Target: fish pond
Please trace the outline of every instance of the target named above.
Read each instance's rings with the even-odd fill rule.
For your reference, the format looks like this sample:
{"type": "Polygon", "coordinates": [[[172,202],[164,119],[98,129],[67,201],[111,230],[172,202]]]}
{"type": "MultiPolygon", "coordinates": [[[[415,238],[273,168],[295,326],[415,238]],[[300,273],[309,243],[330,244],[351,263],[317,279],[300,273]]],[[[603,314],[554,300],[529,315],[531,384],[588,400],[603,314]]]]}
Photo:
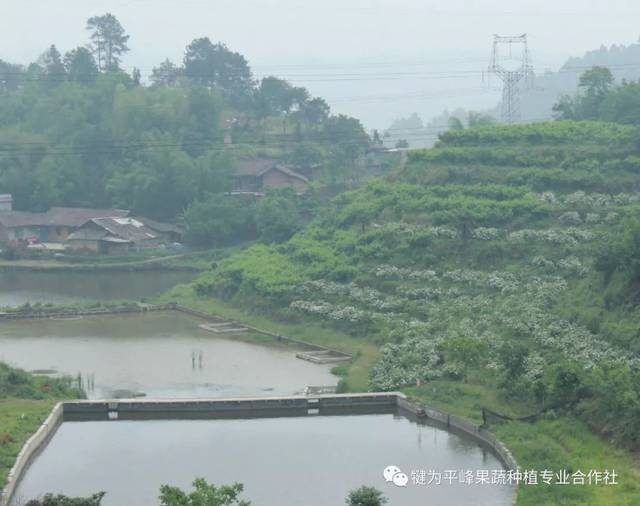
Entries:
{"type": "Polygon", "coordinates": [[[434,426],[421,424],[397,414],[357,415],[228,420],[185,420],[64,422],[46,448],[34,461],[18,488],[16,498],[28,499],[47,492],[58,492],[73,495],[88,495],[97,491],[107,491],[104,506],[128,505],[157,506],[160,485],[169,483],[187,490],[195,477],[202,477],[215,484],[244,483],[244,497],[257,506],[303,505],[308,506],[335,506],[344,504],[348,492],[365,484],[383,491],[392,505],[413,506],[436,505],[459,506],[506,506],[512,503],[514,489],[508,485],[467,483],[464,478],[470,471],[475,478],[479,471],[500,472],[502,466],[495,456],[474,441],[434,426]],[[405,487],[384,480],[383,471],[392,464],[409,477],[405,487]],[[411,478],[419,476],[424,471],[424,483],[411,478]],[[438,484],[432,477],[439,475],[438,484]]]}
{"type": "Polygon", "coordinates": [[[177,284],[189,282],[197,275],[193,272],[175,271],[95,271],[91,272],[79,271],[37,271],[17,270],[15,271],[0,271],[0,307],[16,307],[26,303],[59,304],[82,302],[121,300],[137,300],[158,295],[177,284]]]}
{"type": "Polygon", "coordinates": [[[134,397],[169,398],[216,397],[293,394],[301,392],[308,386],[335,386],[338,378],[331,374],[331,366],[310,363],[296,358],[296,348],[277,343],[272,338],[248,333],[214,334],[198,327],[205,321],[179,312],[153,312],[152,313],[110,316],[95,316],[64,320],[43,319],[39,320],[0,321],[0,361],[36,373],[69,376],[85,390],[89,398],[129,398],[134,397]]]}

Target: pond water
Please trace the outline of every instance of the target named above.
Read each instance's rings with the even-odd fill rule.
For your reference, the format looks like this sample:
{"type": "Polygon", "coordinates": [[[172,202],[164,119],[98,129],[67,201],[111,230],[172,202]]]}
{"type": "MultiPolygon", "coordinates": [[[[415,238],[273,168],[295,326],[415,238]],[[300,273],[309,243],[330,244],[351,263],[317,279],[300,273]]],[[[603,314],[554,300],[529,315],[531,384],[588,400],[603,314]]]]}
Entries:
{"type": "Polygon", "coordinates": [[[157,295],[180,283],[185,283],[193,279],[196,274],[192,272],[172,271],[104,272],[45,272],[23,271],[0,271],[0,307],[14,307],[27,303],[65,303],[93,301],[103,301],[123,299],[136,300],[157,295]]]}
{"type": "Polygon", "coordinates": [[[204,321],[176,312],[119,316],[87,317],[75,320],[58,321],[54,320],[0,321],[0,361],[31,371],[52,372],[79,377],[90,398],[132,397],[140,393],[152,398],[214,397],[289,394],[300,392],[306,387],[335,385],[338,379],[330,373],[331,366],[314,364],[296,358],[294,349],[274,344],[262,345],[242,340],[241,334],[217,335],[198,328],[204,321]]]}
{"type": "Polygon", "coordinates": [[[407,506],[443,505],[450,506],[505,506],[512,503],[513,488],[502,485],[460,483],[457,477],[451,481],[442,480],[440,485],[417,485],[411,481],[411,471],[458,472],[484,470],[502,470],[499,460],[475,443],[436,427],[417,424],[403,417],[389,414],[234,420],[119,421],[115,422],[65,422],[42,453],[36,459],[18,488],[16,497],[27,499],[49,491],[75,495],[87,495],[102,490],[107,491],[104,506],[139,505],[157,505],[160,485],[169,483],[187,490],[195,477],[202,477],[215,484],[244,483],[244,497],[257,506],[336,506],[344,504],[348,492],[365,484],[383,491],[392,505],[407,506]],[[408,485],[402,489],[384,481],[383,469],[394,464],[410,477],[408,485]]]}

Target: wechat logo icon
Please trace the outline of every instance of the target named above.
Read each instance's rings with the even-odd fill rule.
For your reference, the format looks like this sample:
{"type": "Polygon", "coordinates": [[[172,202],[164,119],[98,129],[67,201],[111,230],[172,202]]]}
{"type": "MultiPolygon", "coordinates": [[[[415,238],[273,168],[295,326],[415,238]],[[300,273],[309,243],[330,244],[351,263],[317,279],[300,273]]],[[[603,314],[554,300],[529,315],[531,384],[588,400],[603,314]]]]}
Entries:
{"type": "Polygon", "coordinates": [[[385,481],[393,483],[396,487],[406,487],[408,483],[408,476],[402,472],[400,468],[392,465],[393,466],[388,466],[384,469],[383,474],[385,481]]]}

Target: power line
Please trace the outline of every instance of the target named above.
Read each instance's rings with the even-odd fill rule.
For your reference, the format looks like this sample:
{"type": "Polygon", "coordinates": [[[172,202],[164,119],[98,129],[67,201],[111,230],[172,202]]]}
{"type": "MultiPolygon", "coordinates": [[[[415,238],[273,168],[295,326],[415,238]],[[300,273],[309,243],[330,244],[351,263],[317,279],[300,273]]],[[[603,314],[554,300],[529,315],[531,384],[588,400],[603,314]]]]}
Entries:
{"type": "MultiPolygon", "coordinates": [[[[279,78],[293,82],[355,81],[370,80],[395,80],[405,77],[413,77],[423,79],[452,79],[474,77],[481,77],[487,72],[480,69],[449,69],[440,71],[402,72],[349,72],[280,74],[279,78]]],[[[49,80],[53,81],[68,82],[68,73],[52,73],[37,75],[29,75],[25,72],[11,71],[9,72],[0,72],[0,80],[8,80],[12,77],[19,81],[28,82],[44,81],[49,80]]],[[[558,74],[573,73],[580,73],[598,64],[588,65],[563,67],[553,72],[558,74]]],[[[604,64],[599,64],[612,70],[636,69],[640,68],[640,62],[630,62],[610,65],[604,64]]],[[[213,79],[217,77],[217,73],[196,73],[187,76],[180,74],[176,77],[189,80],[200,79],[213,79]]],[[[100,73],[74,73],[74,81],[94,81],[100,73]]],[[[265,73],[253,75],[254,78],[271,77],[278,77],[271,74],[265,73]]],[[[233,75],[235,71],[226,71],[228,75],[233,75]]],[[[234,74],[240,75],[239,71],[234,74]]]]}
{"type": "MultiPolygon", "coordinates": [[[[138,152],[151,152],[155,151],[170,152],[180,152],[190,147],[205,149],[209,152],[214,151],[231,151],[249,147],[258,148],[275,147],[288,148],[308,142],[324,144],[325,143],[338,147],[346,145],[362,145],[362,140],[339,140],[323,138],[283,139],[279,137],[277,142],[264,142],[258,141],[237,143],[229,145],[220,144],[221,141],[174,143],[151,143],[101,144],[87,145],[80,148],[61,146],[53,142],[27,142],[5,143],[0,144],[0,155],[18,155],[33,154],[35,149],[41,148],[45,149],[52,148],[44,152],[42,156],[61,156],[122,154],[123,151],[132,150],[138,152]],[[32,149],[21,149],[28,147],[32,149]]],[[[411,133],[397,135],[399,137],[416,142],[437,140],[440,134],[447,130],[447,128],[430,127],[411,133]]],[[[523,124],[531,121],[518,121],[523,124]]],[[[541,122],[549,118],[540,118],[541,122]]]]}

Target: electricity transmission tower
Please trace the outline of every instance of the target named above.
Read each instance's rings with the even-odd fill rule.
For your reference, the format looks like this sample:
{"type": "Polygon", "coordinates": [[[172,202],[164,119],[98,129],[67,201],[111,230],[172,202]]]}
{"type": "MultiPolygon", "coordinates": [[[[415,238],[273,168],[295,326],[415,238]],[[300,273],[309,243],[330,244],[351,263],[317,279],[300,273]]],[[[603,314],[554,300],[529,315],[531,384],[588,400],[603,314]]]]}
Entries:
{"type": "Polygon", "coordinates": [[[524,88],[530,88],[533,83],[533,68],[530,59],[526,33],[520,36],[502,36],[494,35],[493,50],[488,73],[497,75],[504,82],[502,104],[502,120],[507,123],[514,123],[520,121],[520,96],[521,82],[524,88]],[[506,49],[506,54],[503,53],[502,49],[506,49]]]}

